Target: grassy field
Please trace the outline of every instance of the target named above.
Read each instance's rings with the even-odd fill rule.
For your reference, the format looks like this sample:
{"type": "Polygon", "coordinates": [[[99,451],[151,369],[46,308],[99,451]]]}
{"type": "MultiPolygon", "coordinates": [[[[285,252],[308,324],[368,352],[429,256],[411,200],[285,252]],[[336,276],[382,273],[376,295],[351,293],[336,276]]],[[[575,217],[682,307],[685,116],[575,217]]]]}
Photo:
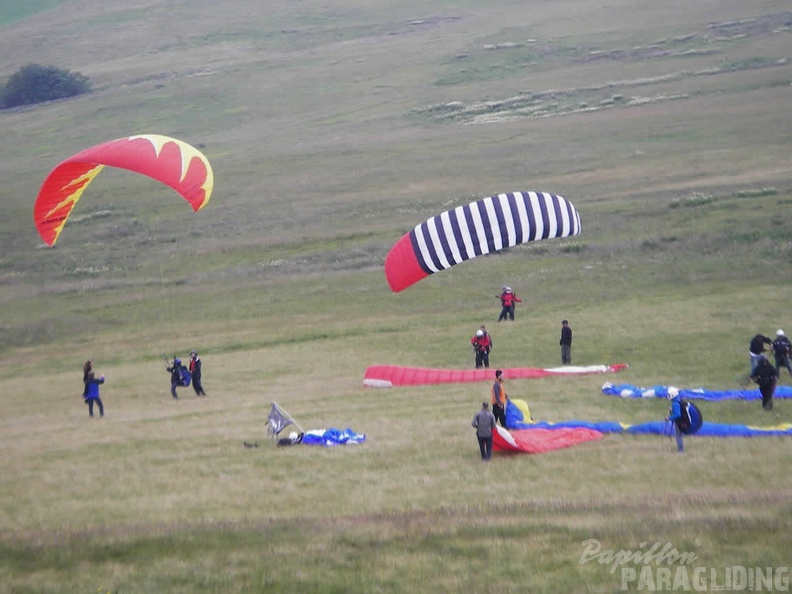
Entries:
{"type": "MultiPolygon", "coordinates": [[[[617,435],[541,456],[504,456],[481,465],[470,421],[489,389],[484,383],[379,390],[362,387],[364,369],[375,364],[471,368],[470,336],[484,322],[494,336],[493,366],[557,366],[560,320],[571,320],[574,364],[629,363],[622,374],[510,381],[509,394],[528,400],[535,419],[643,422],[664,417],[668,403],[607,398],[600,391],[604,381],[728,389],[744,383],[751,335],[791,329],[792,255],[789,101],[792,15],[787,2],[513,1],[472,2],[302,2],[77,0],[0,4],[0,83],[29,61],[63,67],[88,75],[96,91],[84,97],[0,113],[0,476],[0,593],[99,592],[547,592],[686,591],[657,574],[679,563],[615,564],[607,555],[585,560],[586,542],[596,540],[604,551],[646,551],[656,542],[697,557],[690,567],[707,567],[707,592],[725,584],[725,567],[789,568],[792,446],[787,438],[691,438],[683,457],[666,437],[617,435]],[[511,190],[544,190],[567,197],[581,211],[581,237],[535,243],[465,263],[393,295],[381,270],[387,250],[404,232],[433,214],[480,197],[511,190]],[[89,186],[54,249],[43,247],[31,219],[39,184],[60,160],[97,142],[147,132],[175,136],[202,148],[216,172],[210,205],[195,215],[171,190],[128,172],[107,169],[89,186]],[[305,429],[349,427],[368,436],[363,446],[275,448],[264,433],[271,401],[281,403],[305,429]],[[207,397],[171,399],[161,354],[185,356],[194,348],[203,356],[207,397]],[[81,398],[80,368],[88,357],[104,375],[105,419],[89,419],[81,398]],[[512,324],[498,325],[495,294],[507,283],[524,299],[512,324]],[[654,581],[641,584],[621,570],[647,568],[654,581]]],[[[706,420],[764,426],[792,422],[792,409],[782,400],[769,415],[754,401],[702,404],[706,420]]]]}

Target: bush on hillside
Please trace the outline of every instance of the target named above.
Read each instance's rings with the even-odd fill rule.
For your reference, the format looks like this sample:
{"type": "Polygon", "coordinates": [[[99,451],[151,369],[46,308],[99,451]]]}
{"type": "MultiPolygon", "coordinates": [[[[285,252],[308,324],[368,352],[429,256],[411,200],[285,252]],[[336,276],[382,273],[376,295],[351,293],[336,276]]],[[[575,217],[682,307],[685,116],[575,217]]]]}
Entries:
{"type": "Polygon", "coordinates": [[[44,66],[32,63],[22,67],[9,78],[5,86],[0,91],[0,107],[8,108],[70,97],[90,92],[91,86],[88,77],[76,72],[49,66],[44,66]]]}

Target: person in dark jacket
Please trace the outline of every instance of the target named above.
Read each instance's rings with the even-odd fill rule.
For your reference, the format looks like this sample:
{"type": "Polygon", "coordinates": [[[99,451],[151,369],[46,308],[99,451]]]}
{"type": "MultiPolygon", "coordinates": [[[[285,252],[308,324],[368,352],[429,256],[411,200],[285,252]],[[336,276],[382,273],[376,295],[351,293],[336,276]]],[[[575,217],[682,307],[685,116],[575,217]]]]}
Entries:
{"type": "Polygon", "coordinates": [[[752,339],[750,343],[749,350],[751,365],[751,370],[750,375],[753,375],[760,358],[764,357],[765,345],[773,346],[773,341],[769,338],[761,334],[757,334],[752,339]]]}
{"type": "Polygon", "coordinates": [[[491,459],[493,439],[493,433],[496,429],[496,420],[493,414],[489,410],[487,401],[482,402],[482,408],[477,412],[470,424],[476,429],[476,433],[482,460],[487,461],[491,459]]]}
{"type": "Polygon", "coordinates": [[[773,397],[777,382],[778,377],[778,373],[775,368],[766,357],[762,356],[759,360],[751,377],[754,382],[758,384],[760,392],[762,396],[762,405],[764,410],[772,410],[773,406],[773,397]]]}
{"type": "Polygon", "coordinates": [[[571,355],[572,331],[567,320],[563,320],[562,323],[561,336],[559,344],[561,347],[561,352],[562,364],[571,364],[571,355]]]}
{"type": "Polygon", "coordinates": [[[93,360],[87,360],[83,367],[83,374],[84,390],[83,397],[85,402],[88,406],[90,418],[94,416],[94,402],[98,405],[99,414],[102,418],[104,414],[103,404],[99,392],[99,385],[103,384],[105,379],[103,374],[97,379],[93,370],[93,360]]]}
{"type": "Polygon", "coordinates": [[[192,383],[196,396],[207,396],[202,386],[201,380],[202,370],[202,363],[196,351],[192,351],[190,354],[189,370],[192,378],[192,383]]]}
{"type": "Polygon", "coordinates": [[[169,367],[166,363],[166,371],[171,374],[171,387],[170,391],[172,395],[173,399],[178,399],[176,388],[184,385],[181,368],[182,366],[180,359],[174,357],[173,363],[169,367]]]}
{"type": "Polygon", "coordinates": [[[778,378],[780,379],[780,371],[781,367],[785,367],[792,377],[792,363],[790,359],[792,356],[792,344],[789,339],[785,334],[783,330],[779,329],[776,333],[776,338],[773,342],[773,351],[775,359],[775,367],[778,374],[778,378]]]}

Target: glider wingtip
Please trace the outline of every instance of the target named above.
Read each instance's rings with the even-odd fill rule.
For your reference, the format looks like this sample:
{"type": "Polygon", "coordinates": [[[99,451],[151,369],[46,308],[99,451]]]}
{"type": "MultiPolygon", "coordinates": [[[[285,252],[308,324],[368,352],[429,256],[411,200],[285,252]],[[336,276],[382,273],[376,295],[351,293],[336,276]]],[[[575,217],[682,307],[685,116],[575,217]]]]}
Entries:
{"type": "Polygon", "coordinates": [[[398,293],[402,291],[405,287],[401,284],[386,276],[386,279],[388,283],[390,290],[394,293],[398,293]]]}

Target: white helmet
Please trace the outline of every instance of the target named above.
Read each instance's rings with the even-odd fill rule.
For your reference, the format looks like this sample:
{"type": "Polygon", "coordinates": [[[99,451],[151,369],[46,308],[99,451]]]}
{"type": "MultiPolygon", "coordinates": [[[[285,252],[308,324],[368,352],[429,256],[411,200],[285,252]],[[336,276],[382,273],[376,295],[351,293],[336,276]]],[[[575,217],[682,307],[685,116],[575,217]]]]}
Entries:
{"type": "Polygon", "coordinates": [[[295,441],[298,437],[298,433],[296,432],[291,432],[288,437],[291,441],[295,441]]]}
{"type": "Polygon", "coordinates": [[[784,331],[782,329],[778,329],[776,333],[777,336],[784,336],[784,331]]]}
{"type": "Polygon", "coordinates": [[[479,337],[483,337],[484,335],[484,334],[483,330],[479,330],[476,332],[476,336],[479,337]]]}
{"type": "Polygon", "coordinates": [[[679,395],[679,391],[677,387],[671,386],[668,389],[668,398],[671,399],[676,397],[679,395]]]}

